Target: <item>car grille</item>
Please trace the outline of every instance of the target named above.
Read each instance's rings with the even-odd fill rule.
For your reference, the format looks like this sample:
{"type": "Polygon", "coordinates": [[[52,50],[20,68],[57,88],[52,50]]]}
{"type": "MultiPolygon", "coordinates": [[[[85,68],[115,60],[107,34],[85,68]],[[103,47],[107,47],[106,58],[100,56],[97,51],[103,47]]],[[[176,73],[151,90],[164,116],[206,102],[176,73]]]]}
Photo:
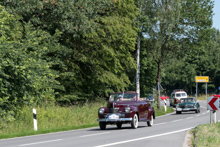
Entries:
{"type": "Polygon", "coordinates": [[[119,109],[120,108],[111,108],[111,112],[113,113],[117,113],[119,109]]]}
{"type": "Polygon", "coordinates": [[[194,108],[194,106],[192,105],[187,105],[183,106],[180,106],[180,108],[194,108]]]}

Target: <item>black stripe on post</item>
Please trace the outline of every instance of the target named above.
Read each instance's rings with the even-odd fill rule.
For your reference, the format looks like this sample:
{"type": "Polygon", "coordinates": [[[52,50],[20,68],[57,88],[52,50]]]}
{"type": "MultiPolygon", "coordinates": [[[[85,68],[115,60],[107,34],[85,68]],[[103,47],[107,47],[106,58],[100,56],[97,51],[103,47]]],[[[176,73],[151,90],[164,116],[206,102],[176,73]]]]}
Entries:
{"type": "Polygon", "coordinates": [[[33,118],[36,119],[37,119],[37,116],[34,112],[33,114],[33,118]]]}

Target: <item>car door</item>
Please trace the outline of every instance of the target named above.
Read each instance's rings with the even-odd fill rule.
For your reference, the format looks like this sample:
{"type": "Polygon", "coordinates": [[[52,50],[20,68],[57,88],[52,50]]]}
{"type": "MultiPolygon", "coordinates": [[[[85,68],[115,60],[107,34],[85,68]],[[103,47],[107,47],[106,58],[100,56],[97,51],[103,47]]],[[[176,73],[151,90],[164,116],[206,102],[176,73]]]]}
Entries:
{"type": "Polygon", "coordinates": [[[146,101],[142,100],[138,100],[140,101],[137,101],[139,110],[139,115],[140,121],[142,121],[147,119],[149,106],[150,104],[149,105],[146,101]]]}
{"type": "Polygon", "coordinates": [[[173,106],[174,103],[175,93],[174,95],[174,92],[171,96],[171,102],[173,106]]]}

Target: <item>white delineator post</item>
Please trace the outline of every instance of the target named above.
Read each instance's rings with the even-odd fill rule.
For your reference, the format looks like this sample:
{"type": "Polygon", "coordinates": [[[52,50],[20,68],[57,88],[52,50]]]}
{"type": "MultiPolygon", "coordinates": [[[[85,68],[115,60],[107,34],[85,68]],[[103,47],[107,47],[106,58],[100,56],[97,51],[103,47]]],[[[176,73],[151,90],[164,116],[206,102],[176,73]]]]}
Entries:
{"type": "Polygon", "coordinates": [[[166,103],[166,99],[164,99],[164,105],[165,113],[167,110],[166,103]]]}
{"type": "Polygon", "coordinates": [[[207,99],[207,103],[208,105],[207,110],[210,110],[210,124],[212,124],[212,120],[213,120],[215,124],[216,122],[216,110],[220,109],[219,108],[219,98],[216,96],[211,96],[213,97],[208,97],[207,99]]]}
{"type": "Polygon", "coordinates": [[[216,110],[213,110],[213,122],[216,123],[216,110]]]}
{"type": "Polygon", "coordinates": [[[34,130],[37,131],[37,120],[36,109],[33,109],[33,118],[34,126],[34,130]]]}

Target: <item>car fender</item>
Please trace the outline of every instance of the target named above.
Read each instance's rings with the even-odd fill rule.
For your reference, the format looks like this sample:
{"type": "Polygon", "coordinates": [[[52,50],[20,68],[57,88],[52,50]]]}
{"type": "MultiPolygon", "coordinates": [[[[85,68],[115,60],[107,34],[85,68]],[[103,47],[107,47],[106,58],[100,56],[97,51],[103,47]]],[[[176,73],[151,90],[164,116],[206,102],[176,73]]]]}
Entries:
{"type": "Polygon", "coordinates": [[[138,116],[139,118],[139,112],[138,108],[134,106],[130,106],[131,116],[133,117],[136,113],[138,116]]]}
{"type": "Polygon", "coordinates": [[[150,106],[148,111],[148,115],[147,119],[150,120],[151,120],[151,116],[153,115],[153,119],[155,119],[155,112],[153,107],[151,106],[150,106]]]}

